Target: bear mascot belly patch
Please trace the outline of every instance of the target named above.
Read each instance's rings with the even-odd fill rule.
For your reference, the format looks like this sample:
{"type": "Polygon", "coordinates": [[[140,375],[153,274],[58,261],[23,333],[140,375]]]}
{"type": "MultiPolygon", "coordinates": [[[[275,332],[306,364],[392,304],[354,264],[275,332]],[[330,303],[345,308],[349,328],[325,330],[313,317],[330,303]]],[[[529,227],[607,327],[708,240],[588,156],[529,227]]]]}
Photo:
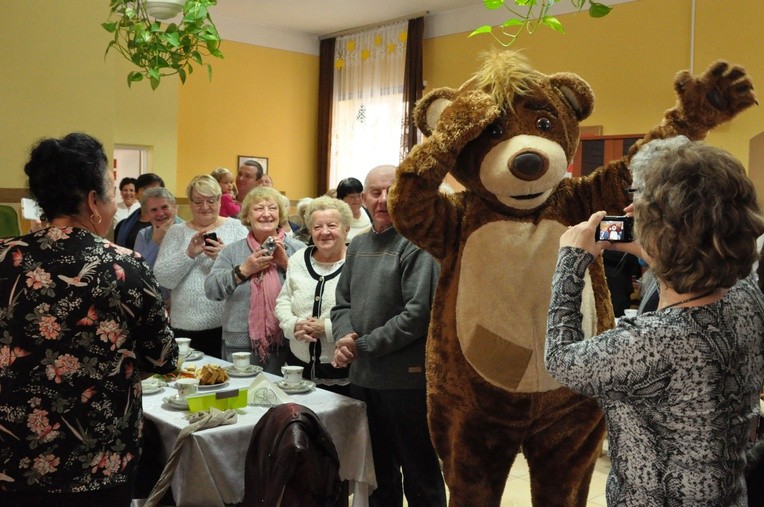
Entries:
{"type": "MultiPolygon", "coordinates": [[[[440,261],[441,273],[433,305],[427,347],[428,418],[434,445],[441,459],[452,506],[499,506],[514,457],[522,451],[530,466],[532,503],[538,507],[584,506],[605,429],[602,413],[594,401],[558,385],[544,368],[543,355],[551,282],[556,262],[559,237],[567,227],[588,219],[595,210],[622,215],[631,181],[628,165],[630,158],[647,140],[682,135],[694,140],[703,139],[708,131],[756,103],[751,82],[744,70],[719,60],[698,77],[682,71],[673,79],[678,101],[653,128],[622,157],[581,178],[564,177],[579,143],[579,123],[591,114],[594,98],[591,88],[581,77],[570,73],[542,74],[531,67],[523,57],[509,50],[490,53],[479,71],[459,88],[434,89],[418,102],[413,118],[425,137],[400,164],[388,203],[396,229],[440,261]],[[456,194],[438,190],[449,171],[466,189],[456,194]]],[[[589,267],[586,295],[579,312],[590,335],[597,334],[615,325],[601,258],[589,267]]]]}

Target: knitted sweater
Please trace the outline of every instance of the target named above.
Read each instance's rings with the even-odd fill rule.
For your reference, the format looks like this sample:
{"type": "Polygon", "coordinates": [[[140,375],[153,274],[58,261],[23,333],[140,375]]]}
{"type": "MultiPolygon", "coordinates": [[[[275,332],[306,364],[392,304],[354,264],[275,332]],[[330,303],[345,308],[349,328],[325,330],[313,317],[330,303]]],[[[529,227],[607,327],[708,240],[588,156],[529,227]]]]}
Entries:
{"type": "Polygon", "coordinates": [[[311,356],[308,343],[296,340],[294,329],[298,320],[303,320],[315,315],[325,321],[325,335],[320,338],[321,346],[321,353],[320,362],[327,364],[331,362],[335,346],[329,314],[335,303],[335,293],[341,270],[341,266],[331,274],[323,275],[318,274],[312,267],[310,258],[316,247],[312,246],[300,251],[290,258],[286,279],[277,300],[275,311],[285,337],[290,340],[290,349],[298,359],[306,363],[310,362],[311,356]]]}
{"type": "MultiPolygon", "coordinates": [[[[220,309],[218,315],[222,314],[223,340],[225,344],[235,347],[249,346],[250,340],[248,329],[251,291],[251,280],[239,283],[234,279],[233,268],[240,265],[252,252],[245,238],[226,246],[216,260],[204,282],[204,292],[208,299],[216,303],[209,303],[220,309]]],[[[284,243],[285,249],[288,256],[305,247],[304,243],[286,236],[284,243]]],[[[279,277],[282,284],[285,278],[284,270],[277,268],[279,277]]]]}
{"type": "Polygon", "coordinates": [[[351,366],[349,378],[353,384],[372,389],[425,389],[425,346],[432,299],[439,274],[439,267],[430,255],[416,247],[392,227],[381,233],[370,231],[355,237],[348,247],[345,264],[337,287],[336,304],[331,313],[335,341],[352,332],[359,334],[357,341],[358,356],[351,366]]]}
{"type": "MultiPolygon", "coordinates": [[[[211,329],[221,326],[222,302],[213,302],[204,297],[204,281],[213,264],[213,260],[203,253],[192,259],[187,254],[187,247],[196,231],[185,223],[172,225],[163,239],[154,268],[154,273],[160,285],[171,290],[171,323],[174,328],[192,331],[211,329]]],[[[238,219],[228,218],[215,231],[222,242],[227,245],[247,236],[248,231],[238,219]]]]}

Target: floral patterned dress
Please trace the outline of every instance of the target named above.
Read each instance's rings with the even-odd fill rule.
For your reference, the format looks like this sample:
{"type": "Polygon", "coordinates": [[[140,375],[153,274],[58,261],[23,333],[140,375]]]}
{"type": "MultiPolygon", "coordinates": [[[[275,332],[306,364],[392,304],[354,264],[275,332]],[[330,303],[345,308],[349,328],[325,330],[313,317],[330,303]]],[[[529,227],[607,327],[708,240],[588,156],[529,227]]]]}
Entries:
{"type": "Polygon", "coordinates": [[[3,490],[19,491],[32,489],[51,493],[92,491],[123,485],[133,473],[141,450],[142,414],[140,372],[168,373],[174,369],[177,353],[158,286],[146,264],[139,256],[83,229],[51,227],[25,236],[0,240],[0,413],[0,498],[3,490]]]}
{"type": "Polygon", "coordinates": [[[705,506],[746,507],[747,503],[744,477],[745,451],[751,426],[759,411],[759,393],[764,381],[764,299],[752,276],[740,281],[719,301],[696,307],[664,309],[620,320],[618,326],[588,340],[583,339],[579,309],[585,272],[595,257],[581,249],[567,247],[560,250],[553,286],[548,322],[545,360],[549,372],[561,383],[582,394],[595,397],[604,410],[608,428],[609,450],[612,464],[606,492],[608,506],[705,506]]]}

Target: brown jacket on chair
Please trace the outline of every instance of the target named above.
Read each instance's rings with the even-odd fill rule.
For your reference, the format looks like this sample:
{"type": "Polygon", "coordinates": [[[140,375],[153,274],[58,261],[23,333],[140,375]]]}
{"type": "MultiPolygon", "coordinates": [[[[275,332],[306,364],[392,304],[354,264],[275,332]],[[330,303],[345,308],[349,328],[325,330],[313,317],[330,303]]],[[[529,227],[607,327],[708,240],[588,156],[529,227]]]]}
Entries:
{"type": "Polygon", "coordinates": [[[323,507],[347,505],[347,498],[343,497],[339,472],[339,461],[334,444],[315,413],[307,407],[293,403],[289,403],[270,408],[254,428],[245,463],[245,492],[242,506],[291,507],[323,507]]]}

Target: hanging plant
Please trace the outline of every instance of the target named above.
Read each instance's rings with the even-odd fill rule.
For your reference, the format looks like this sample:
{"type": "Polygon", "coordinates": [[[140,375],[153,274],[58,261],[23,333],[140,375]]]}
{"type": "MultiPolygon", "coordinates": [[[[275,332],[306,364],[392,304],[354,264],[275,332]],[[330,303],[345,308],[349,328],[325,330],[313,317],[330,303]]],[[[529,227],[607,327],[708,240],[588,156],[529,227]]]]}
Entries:
{"type": "Polygon", "coordinates": [[[204,58],[210,56],[223,59],[223,54],[219,51],[220,38],[217,30],[209,14],[209,7],[216,4],[218,0],[184,0],[182,21],[178,24],[172,23],[164,25],[158,20],[151,17],[146,10],[146,0],[111,0],[109,19],[101,26],[115,37],[107,45],[106,54],[113,49],[140,69],[129,73],[127,77],[128,86],[145,78],[149,80],[153,90],[159,86],[162,77],[177,74],[183,83],[194,70],[193,63],[206,67],[211,80],[212,66],[208,63],[204,64],[204,58]]]}
{"type": "MultiPolygon", "coordinates": [[[[564,34],[564,29],[561,22],[555,17],[548,14],[553,5],[563,0],[483,0],[484,6],[490,10],[495,10],[503,7],[513,15],[496,27],[485,25],[478,28],[471,33],[470,37],[480,34],[489,34],[502,45],[506,47],[512,45],[523,31],[533,34],[539,26],[546,26],[564,34]]],[[[588,14],[594,18],[604,17],[613,9],[609,6],[590,0],[569,0],[577,11],[581,11],[588,4],[588,14]]]]}

